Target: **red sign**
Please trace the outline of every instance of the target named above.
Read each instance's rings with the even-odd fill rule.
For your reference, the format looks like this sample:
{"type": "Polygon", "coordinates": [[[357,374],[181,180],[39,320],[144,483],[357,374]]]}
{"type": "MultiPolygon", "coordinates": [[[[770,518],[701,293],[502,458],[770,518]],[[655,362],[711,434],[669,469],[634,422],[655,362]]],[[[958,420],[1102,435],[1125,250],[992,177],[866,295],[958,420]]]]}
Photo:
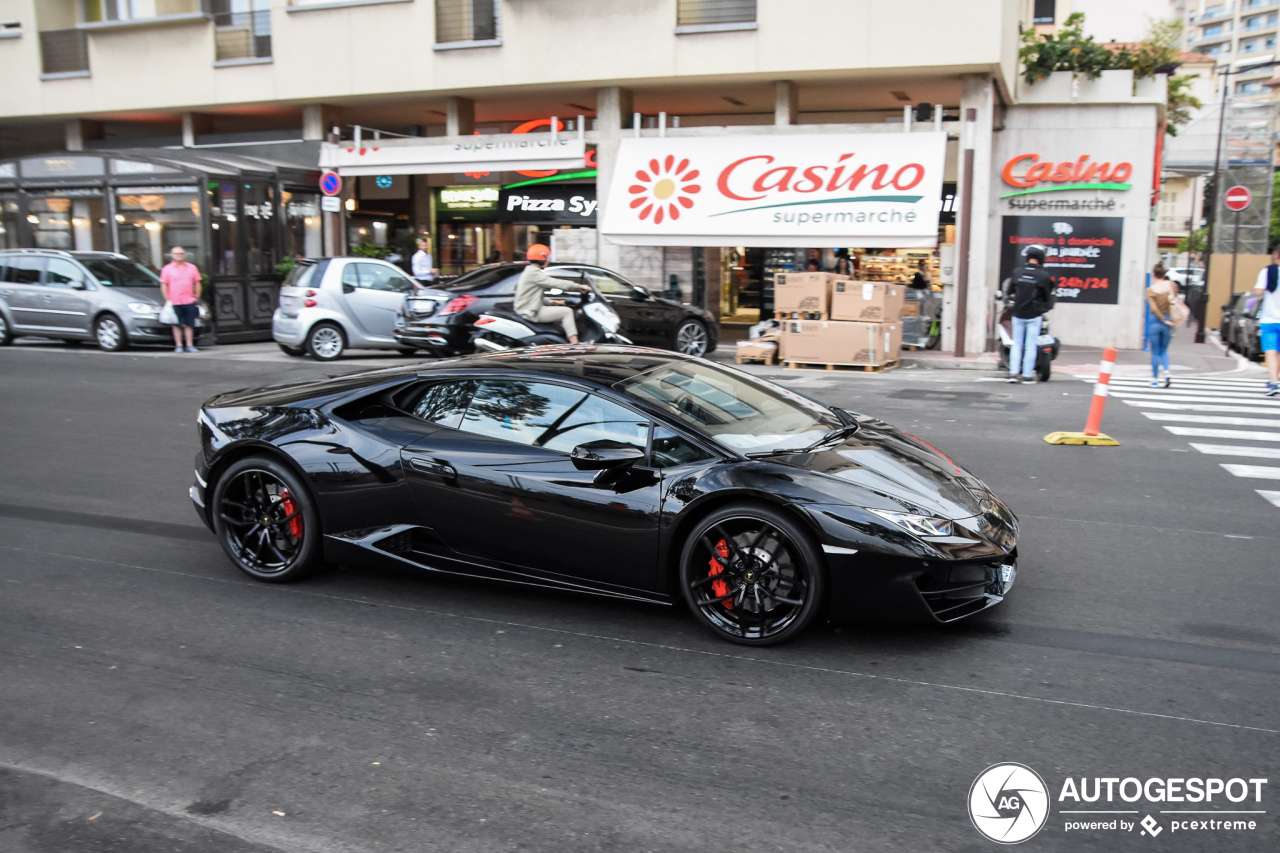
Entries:
{"type": "Polygon", "coordinates": [[[1090,188],[1103,189],[1128,189],[1129,185],[1125,183],[1132,176],[1133,167],[1131,163],[1090,162],[1090,155],[1082,155],[1075,161],[1056,162],[1041,160],[1039,154],[1027,153],[1012,157],[1001,170],[1001,176],[1006,184],[1023,189],[1034,188],[1041,184],[1060,184],[1059,189],[1090,188]],[[1114,186],[1101,187],[1097,184],[1109,184],[1114,186]],[[1022,176],[1015,173],[1019,170],[1023,171],[1022,176]],[[1089,187],[1079,187],[1083,183],[1089,187]]]}
{"type": "Polygon", "coordinates": [[[1234,212],[1239,212],[1244,210],[1250,205],[1252,196],[1250,190],[1243,186],[1238,185],[1232,187],[1227,190],[1224,196],[1224,205],[1230,210],[1234,212]]]}

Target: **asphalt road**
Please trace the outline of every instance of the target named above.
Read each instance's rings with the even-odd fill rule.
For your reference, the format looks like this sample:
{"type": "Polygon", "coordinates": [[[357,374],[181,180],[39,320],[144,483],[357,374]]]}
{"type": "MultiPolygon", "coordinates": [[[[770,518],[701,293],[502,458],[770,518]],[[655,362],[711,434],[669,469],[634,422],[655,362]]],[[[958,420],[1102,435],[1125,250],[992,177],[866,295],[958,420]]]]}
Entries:
{"type": "MultiPolygon", "coordinates": [[[[188,505],[197,404],[218,391],[401,361],[379,358],[322,366],[263,347],[220,348],[194,357],[26,345],[0,349],[0,848],[4,853],[318,851],[980,851],[998,848],[975,831],[965,806],[974,777],[994,762],[1023,762],[1047,780],[1054,811],[1029,850],[1280,850],[1280,627],[1280,512],[1244,481],[1135,408],[1113,398],[1103,428],[1123,442],[1116,448],[1051,447],[1040,439],[1050,430],[1082,427],[1091,386],[1068,375],[1035,387],[1006,386],[974,372],[902,371],[873,375],[764,370],[799,391],[897,423],[980,475],[1022,518],[1020,577],[1005,603],[948,629],[819,628],[784,647],[749,651],[710,638],[684,611],[412,574],[331,568],[301,585],[256,584],[235,571],[188,505]],[[1267,777],[1262,804],[1211,805],[1262,811],[1252,832],[1067,832],[1058,793],[1065,777],[1267,777]]],[[[1171,806],[1114,803],[1132,821],[1171,806]]]]}

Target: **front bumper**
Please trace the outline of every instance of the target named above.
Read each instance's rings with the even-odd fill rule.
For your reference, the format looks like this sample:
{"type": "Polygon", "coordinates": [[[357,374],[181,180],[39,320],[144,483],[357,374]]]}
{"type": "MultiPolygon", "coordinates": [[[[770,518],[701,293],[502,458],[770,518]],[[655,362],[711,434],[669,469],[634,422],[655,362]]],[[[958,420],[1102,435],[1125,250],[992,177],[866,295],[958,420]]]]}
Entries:
{"type": "Polygon", "coordinates": [[[393,329],[393,336],[397,344],[408,347],[414,347],[443,352],[456,353],[470,352],[472,348],[470,340],[470,327],[462,326],[457,327],[431,323],[415,323],[411,322],[393,329]]]}
{"type": "MultiPolygon", "coordinates": [[[[165,343],[172,344],[173,340],[172,326],[159,323],[157,317],[148,315],[146,316],[133,316],[126,323],[126,333],[130,343],[165,343]]],[[[193,333],[196,342],[205,342],[214,332],[213,328],[204,318],[199,318],[193,333]]]]}

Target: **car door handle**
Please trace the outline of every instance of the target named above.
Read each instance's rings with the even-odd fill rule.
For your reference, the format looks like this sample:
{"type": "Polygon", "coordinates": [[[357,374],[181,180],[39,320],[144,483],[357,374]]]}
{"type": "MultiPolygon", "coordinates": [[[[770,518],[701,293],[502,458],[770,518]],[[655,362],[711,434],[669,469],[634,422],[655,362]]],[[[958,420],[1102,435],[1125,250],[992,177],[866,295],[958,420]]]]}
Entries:
{"type": "Polygon", "coordinates": [[[446,462],[423,457],[410,457],[410,464],[414,469],[424,473],[434,474],[445,479],[456,479],[456,470],[446,462]]]}

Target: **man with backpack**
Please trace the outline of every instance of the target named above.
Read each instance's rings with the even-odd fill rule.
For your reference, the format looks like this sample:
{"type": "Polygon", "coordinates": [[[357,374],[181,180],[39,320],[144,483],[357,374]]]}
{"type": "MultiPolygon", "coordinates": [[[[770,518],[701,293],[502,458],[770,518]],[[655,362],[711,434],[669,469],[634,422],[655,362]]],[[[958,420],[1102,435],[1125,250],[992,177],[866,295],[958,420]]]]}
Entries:
{"type": "Polygon", "coordinates": [[[1280,244],[1276,244],[1272,252],[1272,263],[1259,272],[1254,291],[1262,296],[1262,306],[1259,316],[1259,327],[1261,344],[1269,374],[1269,379],[1266,392],[1266,396],[1280,396],[1280,323],[1280,244]]]}
{"type": "Polygon", "coordinates": [[[1044,246],[1032,245],[1023,250],[1024,262],[1013,270],[1003,289],[1005,298],[1011,301],[1013,343],[1009,355],[1009,383],[1035,384],[1034,377],[1038,340],[1041,333],[1043,316],[1053,305],[1053,280],[1043,268],[1047,254],[1044,246]]]}

